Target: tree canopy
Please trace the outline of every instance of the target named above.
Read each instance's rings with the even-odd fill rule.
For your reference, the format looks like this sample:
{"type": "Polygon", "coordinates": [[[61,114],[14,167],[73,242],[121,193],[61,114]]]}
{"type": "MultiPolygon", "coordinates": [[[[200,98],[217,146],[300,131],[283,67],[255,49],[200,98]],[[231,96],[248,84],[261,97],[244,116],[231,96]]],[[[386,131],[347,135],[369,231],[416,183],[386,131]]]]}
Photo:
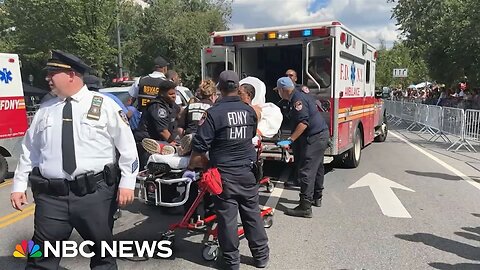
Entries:
{"type": "Polygon", "coordinates": [[[466,79],[470,84],[479,86],[480,80],[480,29],[478,7],[478,0],[387,0],[396,3],[392,16],[398,21],[398,25],[405,40],[405,44],[412,52],[414,56],[422,57],[427,63],[430,75],[435,80],[445,82],[450,85],[466,79]]]}
{"type": "Polygon", "coordinates": [[[34,84],[38,86],[45,85],[42,69],[48,57],[51,49],[59,49],[78,55],[93,67],[96,73],[108,81],[117,76],[117,15],[121,32],[123,67],[131,76],[143,75],[152,71],[153,59],[160,54],[170,61],[190,87],[200,78],[200,59],[199,54],[201,47],[208,44],[210,31],[225,30],[231,14],[231,1],[223,0],[157,0],[149,1],[150,7],[143,9],[129,0],[7,0],[0,7],[0,51],[18,53],[22,61],[22,72],[25,78],[32,73],[35,78],[34,84]]]}
{"type": "Polygon", "coordinates": [[[425,61],[421,58],[416,57],[408,47],[404,43],[398,42],[393,45],[392,49],[388,49],[382,44],[378,50],[378,57],[376,69],[376,86],[379,87],[387,86],[392,87],[400,87],[404,88],[413,82],[418,83],[427,79],[428,79],[428,70],[425,61]],[[408,78],[393,78],[393,69],[397,69],[400,68],[408,68],[408,78]]]}

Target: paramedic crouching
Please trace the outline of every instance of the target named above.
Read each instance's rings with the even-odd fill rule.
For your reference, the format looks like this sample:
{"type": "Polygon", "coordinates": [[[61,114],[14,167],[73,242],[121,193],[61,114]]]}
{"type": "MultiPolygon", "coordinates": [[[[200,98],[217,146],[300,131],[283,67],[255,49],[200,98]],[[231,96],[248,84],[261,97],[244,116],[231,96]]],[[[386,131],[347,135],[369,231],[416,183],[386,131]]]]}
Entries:
{"type": "Polygon", "coordinates": [[[269,259],[268,240],[260,214],[258,190],[258,185],[253,170],[253,165],[256,160],[256,154],[252,140],[256,133],[257,121],[256,113],[253,108],[241,101],[238,95],[239,77],[234,71],[223,71],[219,76],[218,87],[223,97],[207,111],[199,125],[197,132],[193,139],[191,160],[184,177],[194,178],[194,169],[202,167],[206,158],[205,152],[209,151],[209,166],[218,168],[222,179],[223,192],[213,198],[218,220],[218,240],[222,251],[226,269],[239,269],[240,261],[237,216],[239,212],[256,268],[265,268],[269,259]]]}
{"type": "Polygon", "coordinates": [[[304,93],[295,89],[293,82],[287,77],[283,77],[277,80],[277,90],[280,97],[284,100],[288,100],[292,106],[291,112],[292,126],[292,133],[291,137],[284,141],[280,141],[278,144],[285,147],[289,146],[293,141],[297,143],[299,157],[300,161],[298,165],[298,174],[300,185],[300,202],[298,206],[293,209],[287,209],[286,214],[293,216],[305,217],[310,218],[312,215],[311,205],[320,207],[323,194],[324,170],[323,160],[325,151],[328,146],[329,136],[329,131],[326,123],[318,110],[313,96],[304,93]]]}

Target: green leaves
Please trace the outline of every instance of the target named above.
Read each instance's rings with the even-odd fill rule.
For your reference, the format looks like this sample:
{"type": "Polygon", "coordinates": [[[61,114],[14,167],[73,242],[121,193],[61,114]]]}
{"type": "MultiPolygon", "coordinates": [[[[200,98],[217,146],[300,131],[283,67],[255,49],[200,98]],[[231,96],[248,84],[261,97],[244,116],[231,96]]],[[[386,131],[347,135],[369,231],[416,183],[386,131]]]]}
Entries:
{"type": "Polygon", "coordinates": [[[427,63],[430,75],[432,79],[452,85],[467,77],[470,84],[478,85],[480,81],[479,40],[480,32],[478,6],[478,0],[398,0],[396,6],[393,10],[393,17],[397,19],[399,28],[406,39],[405,44],[416,55],[423,58],[427,63]]]}
{"type": "Polygon", "coordinates": [[[411,51],[404,43],[395,43],[393,47],[388,50],[383,46],[378,51],[379,56],[378,57],[376,71],[376,86],[379,87],[388,86],[397,87],[401,86],[405,88],[406,87],[413,82],[418,83],[425,80],[428,75],[427,67],[423,59],[416,58],[411,52],[411,51]],[[397,68],[408,68],[408,78],[393,78],[393,69],[397,68]]]}
{"type": "Polygon", "coordinates": [[[143,9],[129,0],[7,0],[0,8],[0,51],[18,53],[22,61],[22,71],[24,78],[33,73],[35,79],[33,84],[47,86],[43,78],[45,74],[41,69],[48,58],[50,49],[59,49],[78,55],[95,69],[96,73],[108,80],[117,76],[117,56],[118,52],[116,31],[118,14],[121,35],[123,67],[130,75],[143,75],[152,71],[154,58],[159,55],[165,56],[183,76],[183,81],[193,85],[200,76],[200,48],[209,43],[209,32],[216,30],[224,30],[230,17],[230,9],[231,1],[225,0],[151,0],[149,8],[143,9]]]}

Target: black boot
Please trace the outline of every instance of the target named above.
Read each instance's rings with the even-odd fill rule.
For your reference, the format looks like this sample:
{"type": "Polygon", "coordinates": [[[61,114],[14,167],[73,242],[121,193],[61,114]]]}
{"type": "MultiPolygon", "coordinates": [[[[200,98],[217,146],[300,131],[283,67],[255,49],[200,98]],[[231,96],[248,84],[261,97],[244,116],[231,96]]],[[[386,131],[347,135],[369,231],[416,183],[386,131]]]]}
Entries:
{"type": "Polygon", "coordinates": [[[321,207],[322,203],[322,199],[323,195],[322,193],[318,194],[314,194],[313,199],[312,205],[316,207],[321,207]]]}
{"type": "Polygon", "coordinates": [[[292,209],[287,209],[285,213],[287,215],[299,217],[312,218],[312,212],[311,208],[312,202],[303,198],[301,198],[300,203],[298,206],[292,209]]]}

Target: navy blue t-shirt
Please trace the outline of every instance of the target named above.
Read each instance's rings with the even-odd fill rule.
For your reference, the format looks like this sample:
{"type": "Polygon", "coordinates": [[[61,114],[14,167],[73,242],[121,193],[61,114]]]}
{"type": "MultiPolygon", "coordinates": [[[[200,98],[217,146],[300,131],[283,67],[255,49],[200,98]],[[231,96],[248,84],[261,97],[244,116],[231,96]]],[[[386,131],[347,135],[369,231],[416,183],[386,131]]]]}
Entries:
{"type": "Polygon", "coordinates": [[[314,97],[310,95],[297,90],[294,90],[291,100],[292,107],[291,111],[292,125],[292,133],[298,124],[302,122],[308,126],[304,134],[308,136],[314,135],[324,131],[328,131],[328,127],[325,121],[318,110],[314,97]]]}
{"type": "Polygon", "coordinates": [[[220,171],[226,171],[234,174],[238,167],[251,167],[256,158],[256,152],[251,139],[256,135],[257,123],[257,119],[256,114],[252,107],[242,102],[238,96],[225,96],[210,108],[206,112],[199,124],[197,132],[192,141],[192,147],[195,152],[204,153],[208,151],[211,165],[220,169],[220,171]]]}

